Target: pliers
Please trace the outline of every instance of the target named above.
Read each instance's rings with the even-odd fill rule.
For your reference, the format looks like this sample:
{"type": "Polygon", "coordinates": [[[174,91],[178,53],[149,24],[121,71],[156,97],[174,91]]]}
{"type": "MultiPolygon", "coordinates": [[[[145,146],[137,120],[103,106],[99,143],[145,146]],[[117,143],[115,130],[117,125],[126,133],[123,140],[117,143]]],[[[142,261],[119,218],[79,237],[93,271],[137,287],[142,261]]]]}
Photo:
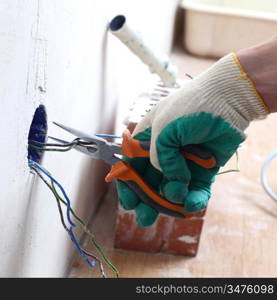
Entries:
{"type": "MultiPolygon", "coordinates": [[[[116,179],[123,181],[135,192],[144,203],[155,209],[159,212],[168,215],[181,218],[189,218],[202,215],[202,213],[189,213],[184,210],[183,205],[170,202],[157,193],[149,184],[145,182],[135,169],[128,162],[121,159],[122,155],[129,158],[144,157],[149,157],[150,141],[139,141],[131,137],[131,133],[127,129],[123,132],[121,144],[109,142],[102,138],[96,135],[91,135],[70,127],[54,122],[54,124],[77,137],[79,141],[83,141],[86,143],[77,143],[73,148],[95,159],[101,159],[112,166],[110,171],[105,178],[105,182],[110,182],[116,179]]],[[[182,148],[181,152],[184,157],[191,160],[205,168],[213,168],[216,164],[216,159],[210,152],[203,149],[196,145],[187,145],[182,148]]],[[[51,138],[63,144],[69,143],[63,140],[55,138],[51,138]]]]}

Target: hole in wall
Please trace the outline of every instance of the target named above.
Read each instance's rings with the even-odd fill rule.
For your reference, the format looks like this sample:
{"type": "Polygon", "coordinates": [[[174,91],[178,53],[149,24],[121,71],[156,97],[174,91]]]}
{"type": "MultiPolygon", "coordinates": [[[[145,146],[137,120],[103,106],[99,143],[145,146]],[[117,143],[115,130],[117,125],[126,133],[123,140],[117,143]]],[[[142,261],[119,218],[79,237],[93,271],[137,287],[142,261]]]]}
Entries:
{"type": "MultiPolygon", "coordinates": [[[[39,106],[35,111],[32,122],[31,123],[28,136],[28,145],[32,141],[40,142],[41,143],[45,143],[46,139],[47,131],[47,118],[46,109],[44,105],[39,105],[39,106]]],[[[41,160],[44,152],[35,149],[30,147],[28,147],[28,159],[30,159],[38,163],[40,163],[41,160]]]]}
{"type": "Polygon", "coordinates": [[[110,23],[109,28],[110,26],[110,30],[115,31],[120,30],[123,26],[124,25],[126,20],[125,16],[121,15],[119,15],[114,18],[113,19],[110,23]]]}

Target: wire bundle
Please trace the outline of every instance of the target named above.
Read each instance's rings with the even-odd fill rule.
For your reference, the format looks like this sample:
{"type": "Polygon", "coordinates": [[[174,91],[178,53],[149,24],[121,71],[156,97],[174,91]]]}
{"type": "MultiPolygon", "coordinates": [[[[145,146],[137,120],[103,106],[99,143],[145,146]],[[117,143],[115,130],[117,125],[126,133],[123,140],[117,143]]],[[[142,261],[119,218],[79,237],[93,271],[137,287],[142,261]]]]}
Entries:
{"type": "MultiPolygon", "coordinates": [[[[40,164],[30,159],[28,161],[30,167],[48,187],[56,198],[58,208],[62,225],[69,235],[75,247],[85,262],[91,267],[95,267],[95,260],[99,265],[100,270],[102,277],[106,277],[102,262],[98,257],[91,253],[83,249],[79,244],[73,232],[74,227],[77,225],[72,221],[71,216],[72,215],[82,228],[86,234],[90,237],[91,242],[106,263],[113,271],[117,277],[119,277],[119,273],[117,269],[105,255],[102,249],[97,242],[93,234],[86,226],[85,222],[78,216],[76,214],[71,207],[70,201],[65,191],[60,183],[44,168],[40,164]],[[61,207],[61,203],[66,205],[66,215],[69,226],[67,226],[64,219],[63,212],[61,207]],[[57,191],[56,186],[59,189],[63,196],[63,198],[57,191]],[[43,173],[50,181],[49,183],[42,173],[43,173]],[[89,259],[90,256],[94,261],[89,259]]],[[[29,141],[29,146],[37,150],[42,151],[61,151],[63,152],[71,150],[76,144],[89,144],[76,139],[70,143],[64,144],[49,144],[32,141],[29,141]],[[37,145],[43,146],[39,148],[37,145]]]]}
{"type": "MultiPolygon", "coordinates": [[[[53,143],[44,143],[32,140],[29,140],[29,142],[28,146],[33,149],[40,151],[51,151],[62,152],[66,152],[70,150],[75,146],[78,145],[89,146],[93,146],[92,142],[87,142],[83,141],[79,138],[77,138],[72,141],[73,142],[61,144],[53,143]]],[[[95,134],[95,136],[106,138],[114,139],[115,138],[121,138],[120,136],[108,134],[95,134]]]]}

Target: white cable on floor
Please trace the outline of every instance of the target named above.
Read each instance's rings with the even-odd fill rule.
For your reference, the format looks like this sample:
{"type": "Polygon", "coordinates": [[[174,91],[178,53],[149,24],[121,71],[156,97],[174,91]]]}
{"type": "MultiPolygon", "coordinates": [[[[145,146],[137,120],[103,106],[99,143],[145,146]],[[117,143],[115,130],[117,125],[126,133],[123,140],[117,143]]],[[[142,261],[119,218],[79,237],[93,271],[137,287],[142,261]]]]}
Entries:
{"type": "Polygon", "coordinates": [[[273,200],[277,201],[277,195],[273,193],[268,184],[267,175],[268,168],[273,159],[277,156],[277,150],[273,152],[266,158],[266,159],[262,167],[261,172],[261,182],[263,187],[266,192],[273,200]]]}

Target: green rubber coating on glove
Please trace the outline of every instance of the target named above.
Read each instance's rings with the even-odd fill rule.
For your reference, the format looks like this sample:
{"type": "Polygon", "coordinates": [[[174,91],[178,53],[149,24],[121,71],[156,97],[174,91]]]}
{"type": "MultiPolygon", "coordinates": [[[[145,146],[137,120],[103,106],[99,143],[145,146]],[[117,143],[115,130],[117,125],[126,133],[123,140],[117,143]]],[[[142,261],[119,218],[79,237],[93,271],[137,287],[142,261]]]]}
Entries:
{"type": "MultiPolygon", "coordinates": [[[[125,158],[132,166],[156,192],[160,193],[167,199],[175,203],[183,204],[186,211],[194,213],[205,208],[211,195],[211,185],[214,181],[220,167],[226,163],[236,151],[240,143],[244,141],[245,137],[241,135],[239,131],[234,128],[220,117],[204,112],[181,117],[167,125],[160,133],[156,141],[158,160],[163,173],[162,173],[151,165],[149,158],[139,158],[131,159],[125,158]],[[209,150],[216,157],[217,163],[216,167],[211,169],[207,169],[200,166],[189,160],[187,160],[180,154],[179,148],[188,144],[196,144],[209,150]]],[[[123,183],[123,186],[118,180],[117,185],[117,189],[121,205],[127,209],[135,209],[137,222],[139,226],[148,226],[154,223],[158,215],[157,211],[140,201],[136,195],[123,183]]],[[[146,129],[134,137],[142,141],[151,140],[151,127],[146,129]]]]}
{"type": "Polygon", "coordinates": [[[184,207],[185,210],[190,213],[195,213],[203,209],[207,206],[208,201],[210,197],[210,193],[205,190],[191,190],[188,194],[185,200],[184,207]]]}
{"type": "Polygon", "coordinates": [[[136,214],[136,220],[139,226],[144,227],[152,225],[156,220],[158,215],[158,212],[154,209],[150,207],[142,202],[135,208],[136,214]]]}
{"type": "Polygon", "coordinates": [[[119,180],[117,180],[116,185],[117,192],[119,200],[120,203],[125,210],[131,210],[135,208],[140,201],[139,197],[123,182],[119,180]]]}
{"type": "Polygon", "coordinates": [[[156,146],[159,164],[166,178],[173,181],[189,182],[191,178],[191,173],[187,165],[187,161],[184,160],[178,149],[183,146],[193,144],[202,145],[213,153],[217,160],[217,166],[223,166],[228,161],[244,138],[239,132],[228,123],[218,116],[214,116],[209,113],[203,112],[181,117],[170,123],[161,131],[156,141],[156,146]]]}
{"type": "Polygon", "coordinates": [[[186,185],[186,184],[176,181],[168,181],[167,183],[163,182],[162,190],[163,192],[163,196],[170,201],[177,204],[181,204],[184,203],[184,199],[185,199],[188,193],[188,188],[186,185]]]}
{"type": "Polygon", "coordinates": [[[226,163],[235,152],[240,143],[244,140],[244,137],[228,123],[224,121],[221,117],[217,117],[205,112],[202,112],[188,116],[179,118],[172,122],[162,130],[157,139],[156,144],[159,163],[164,174],[167,180],[175,182],[185,183],[189,183],[189,188],[190,192],[183,198],[184,208],[190,212],[196,212],[206,207],[208,201],[210,197],[210,187],[220,167],[226,163]],[[217,167],[210,169],[206,169],[189,160],[185,160],[176,149],[188,144],[194,144],[201,145],[210,151],[215,155],[217,162],[217,167]]]}

